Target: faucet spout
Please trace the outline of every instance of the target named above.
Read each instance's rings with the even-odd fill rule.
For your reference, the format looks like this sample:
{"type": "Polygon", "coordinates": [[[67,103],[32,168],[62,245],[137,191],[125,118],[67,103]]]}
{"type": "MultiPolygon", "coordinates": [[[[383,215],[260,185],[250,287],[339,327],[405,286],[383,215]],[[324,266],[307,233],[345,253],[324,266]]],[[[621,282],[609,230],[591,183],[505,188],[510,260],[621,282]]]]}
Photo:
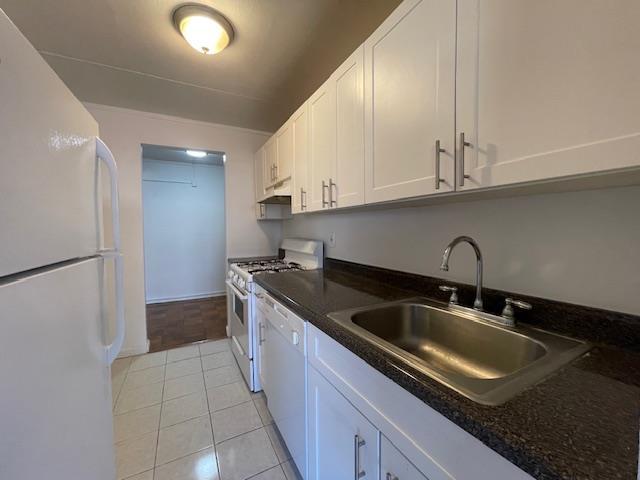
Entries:
{"type": "Polygon", "coordinates": [[[468,236],[458,236],[451,241],[444,251],[440,268],[442,271],[449,271],[449,258],[455,246],[462,242],[470,244],[476,255],[477,264],[476,277],[476,296],[473,307],[476,310],[483,311],[482,292],[483,262],[482,254],[476,241],[472,238],[468,236]]]}

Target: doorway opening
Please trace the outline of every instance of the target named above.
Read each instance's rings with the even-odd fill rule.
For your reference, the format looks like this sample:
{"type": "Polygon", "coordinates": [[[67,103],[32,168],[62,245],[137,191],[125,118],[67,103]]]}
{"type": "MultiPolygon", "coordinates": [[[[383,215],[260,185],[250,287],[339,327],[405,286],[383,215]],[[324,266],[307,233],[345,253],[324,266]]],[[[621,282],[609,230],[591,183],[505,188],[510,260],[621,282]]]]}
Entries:
{"type": "Polygon", "coordinates": [[[142,145],[142,175],[145,288],[147,330],[151,352],[165,350],[200,341],[226,337],[226,258],[224,153],[153,145],[142,145]]]}

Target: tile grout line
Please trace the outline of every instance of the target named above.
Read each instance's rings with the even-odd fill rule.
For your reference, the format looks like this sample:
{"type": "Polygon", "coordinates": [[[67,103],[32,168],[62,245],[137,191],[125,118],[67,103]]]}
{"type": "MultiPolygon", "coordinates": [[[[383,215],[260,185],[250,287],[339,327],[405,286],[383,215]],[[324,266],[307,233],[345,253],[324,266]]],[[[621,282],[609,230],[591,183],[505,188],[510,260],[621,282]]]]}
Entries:
{"type": "MultiPolygon", "coordinates": [[[[273,466],[266,469],[248,477],[245,479],[243,480],[249,480],[253,479],[262,474],[275,468],[280,467],[281,470],[283,470],[280,464],[277,465],[273,466]]],[[[285,480],[286,478],[286,476],[283,471],[283,475],[285,475],[285,480]]]]}
{"type": "MultiPolygon", "coordinates": [[[[256,431],[262,429],[266,428],[263,424],[262,426],[254,428],[245,432],[237,434],[231,437],[225,439],[218,443],[217,445],[222,445],[222,444],[239,437],[256,431]]],[[[268,435],[268,434],[265,429],[265,433],[268,435]]]]}
{"type": "MultiPolygon", "coordinates": [[[[124,383],[125,383],[129,373],[131,365],[134,361],[132,359],[127,367],[124,376],[124,378],[116,396],[115,400],[113,402],[112,409],[112,413],[115,417],[115,410],[121,394],[124,387],[124,383]]],[[[111,379],[112,389],[113,387],[113,379],[111,379]]]]}
{"type": "Polygon", "coordinates": [[[213,424],[212,417],[211,406],[209,402],[209,397],[206,385],[205,373],[204,369],[202,365],[202,353],[199,345],[198,347],[197,347],[200,354],[199,358],[202,370],[202,378],[204,386],[204,392],[207,404],[209,422],[211,430],[213,454],[215,458],[216,462],[216,471],[221,479],[222,475],[220,468],[220,465],[217,448],[216,449],[215,435],[213,429],[213,424]]]}
{"type": "MultiPolygon", "coordinates": [[[[208,449],[214,449],[215,452],[215,450],[213,446],[206,446],[208,447],[201,448],[195,451],[185,455],[182,455],[164,463],[153,466],[155,471],[158,467],[162,467],[171,463],[173,463],[183,459],[190,456],[195,455],[208,449]]],[[[140,472],[143,473],[145,472],[140,472]]]]}
{"type": "Polygon", "coordinates": [[[163,405],[164,402],[162,400],[164,396],[164,391],[166,379],[166,367],[167,363],[166,361],[168,358],[168,353],[165,358],[165,362],[164,377],[161,395],[160,412],[158,423],[158,427],[156,439],[155,453],[154,457],[153,468],[153,478],[155,478],[155,470],[157,462],[158,451],[159,443],[160,427],[162,419],[163,405]]]}
{"type": "MultiPolygon", "coordinates": [[[[221,412],[229,409],[234,408],[238,406],[243,405],[247,403],[252,402],[252,400],[247,400],[249,401],[245,401],[232,405],[213,411],[210,412],[212,416],[215,413],[221,412]]],[[[261,421],[262,423],[262,419],[260,419],[261,421]]],[[[213,388],[218,388],[216,387],[215,387],[213,388]]]]}

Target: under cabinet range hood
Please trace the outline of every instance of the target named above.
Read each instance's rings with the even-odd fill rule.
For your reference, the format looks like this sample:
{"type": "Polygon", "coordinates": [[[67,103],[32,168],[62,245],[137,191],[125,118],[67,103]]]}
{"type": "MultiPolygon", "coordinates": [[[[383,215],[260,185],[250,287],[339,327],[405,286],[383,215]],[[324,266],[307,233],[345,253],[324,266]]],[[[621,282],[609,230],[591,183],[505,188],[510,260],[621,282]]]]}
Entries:
{"type": "Polygon", "coordinates": [[[286,181],[264,190],[264,194],[263,198],[258,202],[260,203],[268,204],[291,205],[291,184],[290,180],[286,180],[286,181]]]}
{"type": "Polygon", "coordinates": [[[269,197],[257,203],[265,204],[276,205],[291,205],[291,195],[274,195],[269,197]]]}

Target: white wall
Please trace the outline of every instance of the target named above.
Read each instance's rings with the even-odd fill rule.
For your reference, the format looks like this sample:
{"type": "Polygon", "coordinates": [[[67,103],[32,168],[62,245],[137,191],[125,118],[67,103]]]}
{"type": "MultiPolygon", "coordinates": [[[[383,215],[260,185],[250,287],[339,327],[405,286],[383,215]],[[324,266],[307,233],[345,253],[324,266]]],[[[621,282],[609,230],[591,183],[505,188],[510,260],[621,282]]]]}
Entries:
{"type": "Polygon", "coordinates": [[[224,167],[220,165],[192,165],[184,163],[161,161],[143,158],[143,191],[145,290],[147,303],[205,297],[224,293],[226,276],[224,178],[224,167]]]}
{"type": "Polygon", "coordinates": [[[183,147],[225,152],[228,158],[225,166],[226,244],[227,256],[260,255],[273,254],[277,249],[281,236],[281,225],[277,222],[257,222],[255,218],[253,173],[253,153],[268,139],[268,134],[249,130],[118,108],[92,104],[84,104],[99,124],[101,138],[108,144],[115,156],[119,168],[120,186],[122,249],[124,255],[126,335],[122,355],[146,352],[147,342],[145,310],[143,252],[142,183],[142,165],[141,144],[147,144],[183,147]]]}
{"type": "Polygon", "coordinates": [[[439,270],[443,249],[456,235],[466,234],[475,238],[483,251],[485,286],[552,299],[636,314],[640,313],[640,187],[631,187],[487,200],[410,208],[311,214],[297,217],[284,223],[284,235],[324,239],[326,256],[405,271],[450,279],[475,284],[475,258],[469,246],[460,244],[452,254],[449,273],[439,270]],[[328,247],[330,232],[336,232],[335,248],[328,247]]]}

